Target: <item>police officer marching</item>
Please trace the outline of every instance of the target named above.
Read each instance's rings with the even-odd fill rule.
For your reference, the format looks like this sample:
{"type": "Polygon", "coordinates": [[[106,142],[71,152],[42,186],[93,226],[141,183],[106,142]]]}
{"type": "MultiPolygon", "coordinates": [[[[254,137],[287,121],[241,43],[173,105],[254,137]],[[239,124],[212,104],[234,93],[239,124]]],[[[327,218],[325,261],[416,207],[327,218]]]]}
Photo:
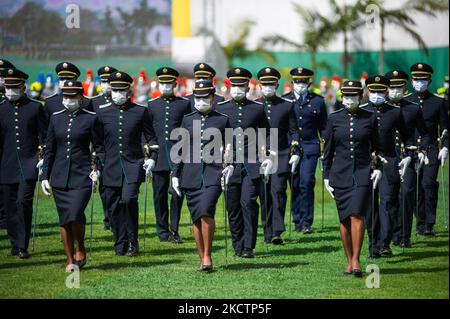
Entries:
{"type": "MultiPolygon", "coordinates": [[[[0,59],[0,103],[1,103],[6,99],[5,94],[4,79],[2,75],[2,72],[6,69],[15,68],[15,66],[10,62],[4,59],[0,59]]],[[[4,209],[2,191],[0,186],[0,229],[7,229],[6,221],[6,217],[4,209]]]]}
{"type": "Polygon", "coordinates": [[[149,175],[154,166],[157,155],[156,141],[151,116],[146,108],[130,102],[130,88],[133,81],[130,75],[123,72],[118,71],[110,74],[111,94],[111,102],[99,106],[98,116],[103,129],[105,154],[99,158],[103,164],[102,177],[103,184],[106,188],[105,193],[108,202],[106,206],[110,209],[112,220],[112,227],[115,239],[114,247],[116,255],[136,256],[139,250],[138,243],[138,218],[139,212],[138,201],[139,187],[145,179],[145,174],[149,175]],[[145,160],[142,145],[142,135],[150,150],[149,159],[145,160]]]}
{"type": "MultiPolygon", "coordinates": [[[[62,87],[63,103],[64,109],[53,114],[50,119],[46,140],[46,146],[44,156],[42,189],[45,195],[50,196],[52,191],[59,217],[60,231],[67,260],[66,267],[66,272],[70,272],[77,268],[81,269],[86,263],[86,251],[84,243],[85,227],[86,223],[85,210],[92,194],[92,183],[96,181],[100,174],[97,170],[93,171],[91,167],[92,160],[90,147],[92,142],[93,149],[99,158],[103,156],[103,131],[95,113],[81,108],[83,93],[82,83],[74,81],[65,81],[62,87]]],[[[95,166],[100,168],[101,164],[95,166]]]]}
{"type": "Polygon", "coordinates": [[[327,125],[327,136],[324,149],[324,183],[327,190],[335,200],[340,222],[340,230],[341,238],[347,260],[347,264],[343,274],[363,277],[360,263],[360,256],[364,235],[364,218],[371,212],[370,197],[371,189],[375,189],[382,177],[381,164],[377,159],[380,154],[377,119],[372,110],[359,107],[362,100],[363,89],[360,81],[345,81],[342,88],[344,108],[330,114],[327,125]]]}
{"type": "Polygon", "coordinates": [[[159,89],[163,96],[148,101],[148,108],[157,139],[159,150],[155,168],[153,170],[153,196],[156,216],[157,234],[161,242],[165,242],[172,241],[176,243],[183,242],[178,232],[183,200],[183,196],[179,196],[170,186],[171,179],[170,175],[173,170],[173,163],[170,157],[171,149],[175,141],[171,139],[171,133],[173,129],[179,128],[184,116],[191,112],[191,106],[189,100],[183,97],[175,97],[174,90],[179,72],[169,67],[161,67],[156,72],[159,83],[159,89]],[[168,205],[168,196],[169,188],[171,193],[170,212],[168,205]],[[169,212],[170,214],[170,227],[169,224],[169,212]]]}
{"type": "Polygon", "coordinates": [[[414,167],[417,162],[421,167],[425,159],[425,154],[421,152],[415,152],[415,132],[418,131],[422,137],[424,149],[427,149],[429,145],[428,133],[423,116],[422,110],[418,105],[408,101],[405,96],[406,86],[409,77],[407,73],[400,70],[394,70],[389,72],[385,76],[390,80],[389,93],[389,103],[400,108],[404,124],[403,140],[397,135],[395,139],[396,144],[398,164],[401,181],[399,203],[396,203],[395,197],[390,210],[393,214],[389,215],[390,226],[383,223],[383,216],[380,215],[381,227],[381,253],[386,252],[389,254],[391,240],[394,245],[399,245],[405,248],[411,247],[410,239],[415,205],[415,190],[416,176],[414,167]]]}
{"type": "MultiPolygon", "coordinates": [[[[77,66],[69,62],[61,62],[54,68],[57,74],[59,79],[59,85],[60,91],[63,86],[66,80],[72,81],[76,81],[80,75],[80,71],[77,66]]],[[[61,93],[56,93],[49,96],[45,99],[44,108],[46,112],[48,119],[50,118],[52,114],[56,112],[64,109],[62,102],[63,97],[61,93]]],[[[92,107],[89,99],[83,99],[82,106],[80,107],[92,110],[92,107]]]]}
{"type": "Polygon", "coordinates": [[[20,258],[29,258],[28,247],[32,222],[33,200],[34,190],[38,174],[37,166],[38,160],[37,152],[39,147],[43,147],[47,126],[47,122],[44,110],[40,102],[30,99],[25,93],[25,82],[28,78],[27,74],[17,69],[9,68],[2,71],[2,76],[5,82],[5,99],[0,106],[0,182],[2,189],[3,202],[5,207],[8,235],[12,245],[11,254],[20,258]]]}
{"type": "MultiPolygon", "coordinates": [[[[109,80],[111,74],[117,71],[114,67],[108,66],[103,66],[98,69],[97,73],[101,80],[100,86],[103,93],[89,99],[91,99],[92,108],[94,112],[99,112],[99,105],[104,105],[111,102],[111,86],[109,80]]],[[[110,211],[107,206],[107,200],[104,186],[102,181],[102,177],[100,175],[99,180],[99,194],[102,202],[104,214],[104,219],[103,221],[105,230],[111,230],[111,215],[110,211]]]]}
{"type": "Polygon", "coordinates": [[[290,101],[277,96],[276,91],[279,85],[278,82],[281,76],[275,68],[267,67],[260,70],[257,75],[261,86],[261,90],[263,95],[258,101],[264,105],[264,109],[271,128],[278,129],[277,151],[278,159],[278,170],[273,174],[266,190],[261,191],[261,202],[267,202],[267,209],[263,206],[261,218],[262,219],[265,233],[265,241],[278,245],[283,243],[281,235],[285,230],[284,222],[287,198],[286,189],[290,174],[294,172],[300,161],[298,142],[299,136],[294,108],[294,104],[290,101]],[[292,145],[295,151],[292,154],[292,145]],[[264,196],[268,193],[267,200],[264,196]]]}
{"type": "Polygon", "coordinates": [[[244,68],[233,68],[227,72],[227,76],[231,83],[231,100],[221,102],[216,105],[216,110],[228,116],[232,127],[237,133],[236,140],[233,150],[235,164],[235,169],[227,188],[227,207],[233,246],[236,256],[246,258],[254,258],[253,251],[256,245],[259,207],[257,201],[261,188],[261,181],[260,170],[263,170],[266,178],[272,173],[273,160],[259,154],[262,145],[250,137],[243,134],[245,130],[250,129],[256,131],[261,128],[266,130],[268,135],[270,127],[261,102],[255,102],[247,99],[246,94],[249,89],[249,84],[252,74],[244,68]],[[251,154],[253,147],[257,154],[251,154]]]}
{"type": "Polygon", "coordinates": [[[194,92],[194,105],[195,111],[184,116],[181,127],[189,132],[189,141],[183,140],[183,146],[189,145],[189,151],[183,150],[186,154],[174,168],[172,180],[172,185],[175,191],[181,196],[181,191],[185,192],[187,204],[191,215],[194,236],[200,260],[199,271],[211,271],[213,266],[212,261],[212,245],[215,228],[215,217],[216,205],[221,193],[221,177],[224,176],[224,183],[227,184],[234,170],[231,161],[224,159],[228,164],[223,170],[222,165],[222,152],[214,152],[218,150],[214,148],[207,150],[208,143],[214,143],[214,133],[220,133],[221,139],[220,144],[222,150],[226,149],[224,141],[226,135],[225,130],[231,127],[228,117],[213,109],[214,97],[214,88],[211,80],[198,80],[195,85],[194,92]],[[196,143],[200,143],[200,153],[195,155],[196,143]],[[200,132],[196,132],[196,127],[200,130],[200,132]]]}
{"type": "MultiPolygon", "coordinates": [[[[209,80],[213,81],[214,78],[216,74],[216,72],[214,68],[208,64],[204,62],[201,62],[196,64],[193,69],[195,81],[202,80],[209,80]]],[[[213,103],[215,104],[224,101],[224,97],[220,95],[216,92],[214,92],[213,98],[213,103]]],[[[194,104],[195,95],[194,93],[186,95],[187,96],[185,97],[189,99],[192,107],[194,104]]]]}
{"type": "MultiPolygon", "coordinates": [[[[429,162],[419,168],[419,174],[418,209],[416,213],[417,220],[416,229],[418,235],[429,235],[433,236],[435,234],[434,227],[436,220],[436,214],[438,199],[438,191],[439,185],[437,178],[439,167],[443,168],[448,155],[449,140],[448,135],[449,124],[448,111],[448,101],[441,97],[434,94],[429,91],[429,86],[432,80],[433,69],[430,65],[423,63],[416,63],[410,68],[414,93],[405,99],[418,105],[422,110],[430,141],[429,147],[425,151],[429,162]],[[442,147],[440,150],[438,140],[441,139],[442,147]]],[[[416,131],[417,145],[420,149],[421,136],[416,131]]]]}
{"type": "Polygon", "coordinates": [[[284,96],[286,98],[293,101],[295,105],[294,107],[299,133],[299,138],[302,157],[299,164],[298,174],[294,174],[292,188],[293,204],[292,213],[296,231],[308,234],[312,232],[312,226],[314,218],[314,199],[315,173],[319,156],[321,156],[321,149],[320,144],[324,139],[327,120],[327,112],[324,98],[308,91],[311,85],[314,72],[308,69],[299,67],[291,70],[290,72],[292,79],[294,91],[284,96]]]}

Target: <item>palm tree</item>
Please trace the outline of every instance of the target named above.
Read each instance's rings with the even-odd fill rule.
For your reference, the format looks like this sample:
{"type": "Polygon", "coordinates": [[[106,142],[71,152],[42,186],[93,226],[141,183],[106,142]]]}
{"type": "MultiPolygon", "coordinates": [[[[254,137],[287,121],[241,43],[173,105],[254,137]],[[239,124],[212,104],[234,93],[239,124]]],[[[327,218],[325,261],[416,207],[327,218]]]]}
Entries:
{"type": "Polygon", "coordinates": [[[203,28],[197,33],[200,35],[206,35],[210,36],[221,46],[225,56],[227,60],[228,68],[230,68],[233,60],[237,58],[242,59],[246,59],[253,55],[257,55],[269,63],[272,64],[276,62],[275,56],[270,52],[259,46],[253,50],[247,49],[247,40],[251,32],[251,29],[254,24],[254,22],[250,20],[245,20],[238,24],[235,29],[236,31],[235,36],[225,45],[220,45],[220,42],[213,32],[207,29],[203,28]]]}
{"type": "Polygon", "coordinates": [[[448,0],[408,0],[401,8],[395,9],[384,9],[384,0],[371,0],[370,2],[378,6],[379,10],[380,32],[380,44],[379,67],[379,73],[384,74],[385,54],[385,28],[387,24],[393,24],[402,29],[410,36],[411,36],[422,50],[428,55],[428,47],[420,35],[414,29],[415,23],[413,15],[421,13],[434,18],[438,12],[448,11],[449,7],[449,3],[448,0]]]}
{"type": "Polygon", "coordinates": [[[296,42],[289,39],[282,35],[272,35],[262,38],[261,42],[261,46],[271,46],[279,44],[287,45],[293,47],[302,52],[308,52],[310,56],[310,67],[314,70],[321,68],[325,68],[329,69],[329,65],[325,62],[317,63],[316,59],[316,55],[319,49],[326,47],[331,40],[331,33],[326,31],[325,25],[329,24],[329,21],[323,16],[315,10],[308,10],[299,4],[293,3],[294,9],[297,13],[301,21],[304,21],[305,27],[303,35],[303,40],[300,42],[296,42]]]}

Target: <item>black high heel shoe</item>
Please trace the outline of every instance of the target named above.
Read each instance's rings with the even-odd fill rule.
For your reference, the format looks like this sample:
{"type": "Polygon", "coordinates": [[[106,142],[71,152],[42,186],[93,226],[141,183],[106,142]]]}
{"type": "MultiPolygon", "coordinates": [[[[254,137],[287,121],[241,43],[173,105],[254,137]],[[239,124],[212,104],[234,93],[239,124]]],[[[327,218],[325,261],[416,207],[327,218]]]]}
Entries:
{"type": "Polygon", "coordinates": [[[211,272],[213,270],[213,266],[212,264],[210,265],[202,265],[201,269],[203,273],[204,272],[211,272]]]}
{"type": "Polygon", "coordinates": [[[362,277],[362,273],[361,269],[354,269],[353,271],[353,275],[356,277],[360,278],[362,277]]]}
{"type": "Polygon", "coordinates": [[[86,259],[82,260],[78,260],[77,259],[76,264],[78,267],[80,269],[84,267],[86,265],[87,261],[86,259]]]}

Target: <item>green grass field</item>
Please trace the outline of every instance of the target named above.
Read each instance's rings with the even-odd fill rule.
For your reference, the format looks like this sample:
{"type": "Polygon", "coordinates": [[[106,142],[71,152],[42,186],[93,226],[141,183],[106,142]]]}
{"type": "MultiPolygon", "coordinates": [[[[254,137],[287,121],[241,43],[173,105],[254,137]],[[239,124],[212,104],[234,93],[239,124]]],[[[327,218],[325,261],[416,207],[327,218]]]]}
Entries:
{"type": "MultiPolygon", "coordinates": [[[[28,261],[9,256],[9,243],[4,230],[0,231],[0,298],[346,298],[449,298],[449,251],[448,232],[444,231],[442,201],[438,207],[437,237],[433,238],[413,237],[413,248],[405,250],[394,246],[394,256],[373,261],[367,260],[366,239],[362,259],[363,268],[372,263],[379,265],[381,276],[379,289],[369,289],[365,287],[365,279],[347,278],[340,275],[346,263],[339,237],[337,212],[333,201],[325,193],[325,214],[323,230],[321,223],[320,181],[316,188],[316,216],[313,235],[305,235],[292,232],[290,239],[287,232],[284,237],[287,243],[283,246],[267,246],[263,244],[261,227],[256,250],[256,258],[248,260],[234,257],[230,245],[228,253],[228,267],[224,268],[224,234],[222,200],[218,206],[216,214],[217,227],[213,255],[213,260],[216,271],[210,274],[199,273],[195,270],[199,263],[189,224],[188,208],[183,207],[180,233],[186,243],[178,245],[170,243],[160,243],[156,236],[154,212],[149,189],[149,225],[147,231],[147,250],[142,252],[142,239],[140,257],[115,257],[112,246],[112,234],[103,230],[100,200],[97,193],[95,200],[95,214],[93,252],[88,263],[82,271],[79,290],[66,288],[65,258],[59,238],[59,229],[53,199],[40,198],[39,223],[36,251],[28,261]]],[[[140,201],[140,238],[143,239],[143,186],[140,201]]],[[[446,169],[446,184],[448,191],[448,163],[446,169]]]]}

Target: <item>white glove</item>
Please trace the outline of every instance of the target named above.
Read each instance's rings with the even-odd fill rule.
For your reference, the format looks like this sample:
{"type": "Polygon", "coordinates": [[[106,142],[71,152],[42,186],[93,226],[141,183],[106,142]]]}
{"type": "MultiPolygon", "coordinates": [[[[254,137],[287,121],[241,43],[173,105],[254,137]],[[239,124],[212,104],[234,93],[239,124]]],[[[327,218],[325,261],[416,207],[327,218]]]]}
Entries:
{"type": "Polygon", "coordinates": [[[182,195],[179,185],[179,178],[175,177],[172,177],[172,187],[173,189],[179,197],[182,197],[182,195]]]}
{"type": "Polygon", "coordinates": [[[228,165],[223,169],[222,174],[224,178],[224,181],[225,185],[228,185],[230,177],[233,175],[234,169],[233,165],[228,165]]]}
{"type": "Polygon", "coordinates": [[[420,152],[419,154],[418,152],[418,166],[419,164],[418,169],[420,169],[423,165],[424,163],[428,161],[428,159],[426,159],[425,154],[420,152]]]}
{"type": "Polygon", "coordinates": [[[96,170],[97,171],[93,170],[89,175],[89,178],[95,183],[97,182],[99,177],[100,177],[100,171],[96,170]]]}
{"type": "Polygon", "coordinates": [[[292,155],[290,158],[289,163],[291,166],[291,173],[294,173],[296,168],[298,165],[300,161],[300,156],[298,155],[292,155]]]}
{"type": "Polygon", "coordinates": [[[44,180],[41,182],[41,186],[43,193],[47,196],[51,196],[50,189],[51,191],[51,188],[48,180],[44,180]]]}
{"type": "Polygon", "coordinates": [[[441,162],[441,166],[444,167],[445,163],[446,158],[447,160],[448,154],[449,152],[447,147],[442,147],[442,148],[439,153],[438,156],[438,160],[442,161],[441,162]]]}
{"type": "Polygon", "coordinates": [[[152,170],[154,169],[156,163],[155,162],[153,159],[149,159],[145,160],[145,161],[143,165],[143,169],[147,172],[146,173],[147,178],[149,175],[151,178],[152,174],[152,170]]]}
{"type": "Polygon", "coordinates": [[[44,160],[42,159],[40,159],[37,164],[36,167],[38,170],[38,174],[39,176],[42,175],[43,171],[43,166],[44,160]]]}
{"type": "Polygon", "coordinates": [[[273,163],[271,159],[265,159],[261,164],[260,170],[263,171],[264,177],[264,178],[268,178],[271,173],[272,173],[272,169],[273,163]]]}
{"type": "Polygon", "coordinates": [[[324,183],[325,187],[331,196],[333,199],[334,197],[334,193],[333,195],[334,188],[333,188],[329,185],[329,181],[328,179],[324,179],[324,183]]]}
{"type": "Polygon", "coordinates": [[[372,172],[370,179],[372,180],[373,184],[373,189],[377,189],[376,188],[378,184],[381,179],[382,175],[382,172],[380,170],[376,169],[372,172]]]}
{"type": "Polygon", "coordinates": [[[402,159],[398,165],[400,169],[399,171],[400,175],[401,176],[403,177],[405,173],[406,169],[410,164],[412,159],[410,158],[412,157],[408,156],[403,159],[402,159]]]}

